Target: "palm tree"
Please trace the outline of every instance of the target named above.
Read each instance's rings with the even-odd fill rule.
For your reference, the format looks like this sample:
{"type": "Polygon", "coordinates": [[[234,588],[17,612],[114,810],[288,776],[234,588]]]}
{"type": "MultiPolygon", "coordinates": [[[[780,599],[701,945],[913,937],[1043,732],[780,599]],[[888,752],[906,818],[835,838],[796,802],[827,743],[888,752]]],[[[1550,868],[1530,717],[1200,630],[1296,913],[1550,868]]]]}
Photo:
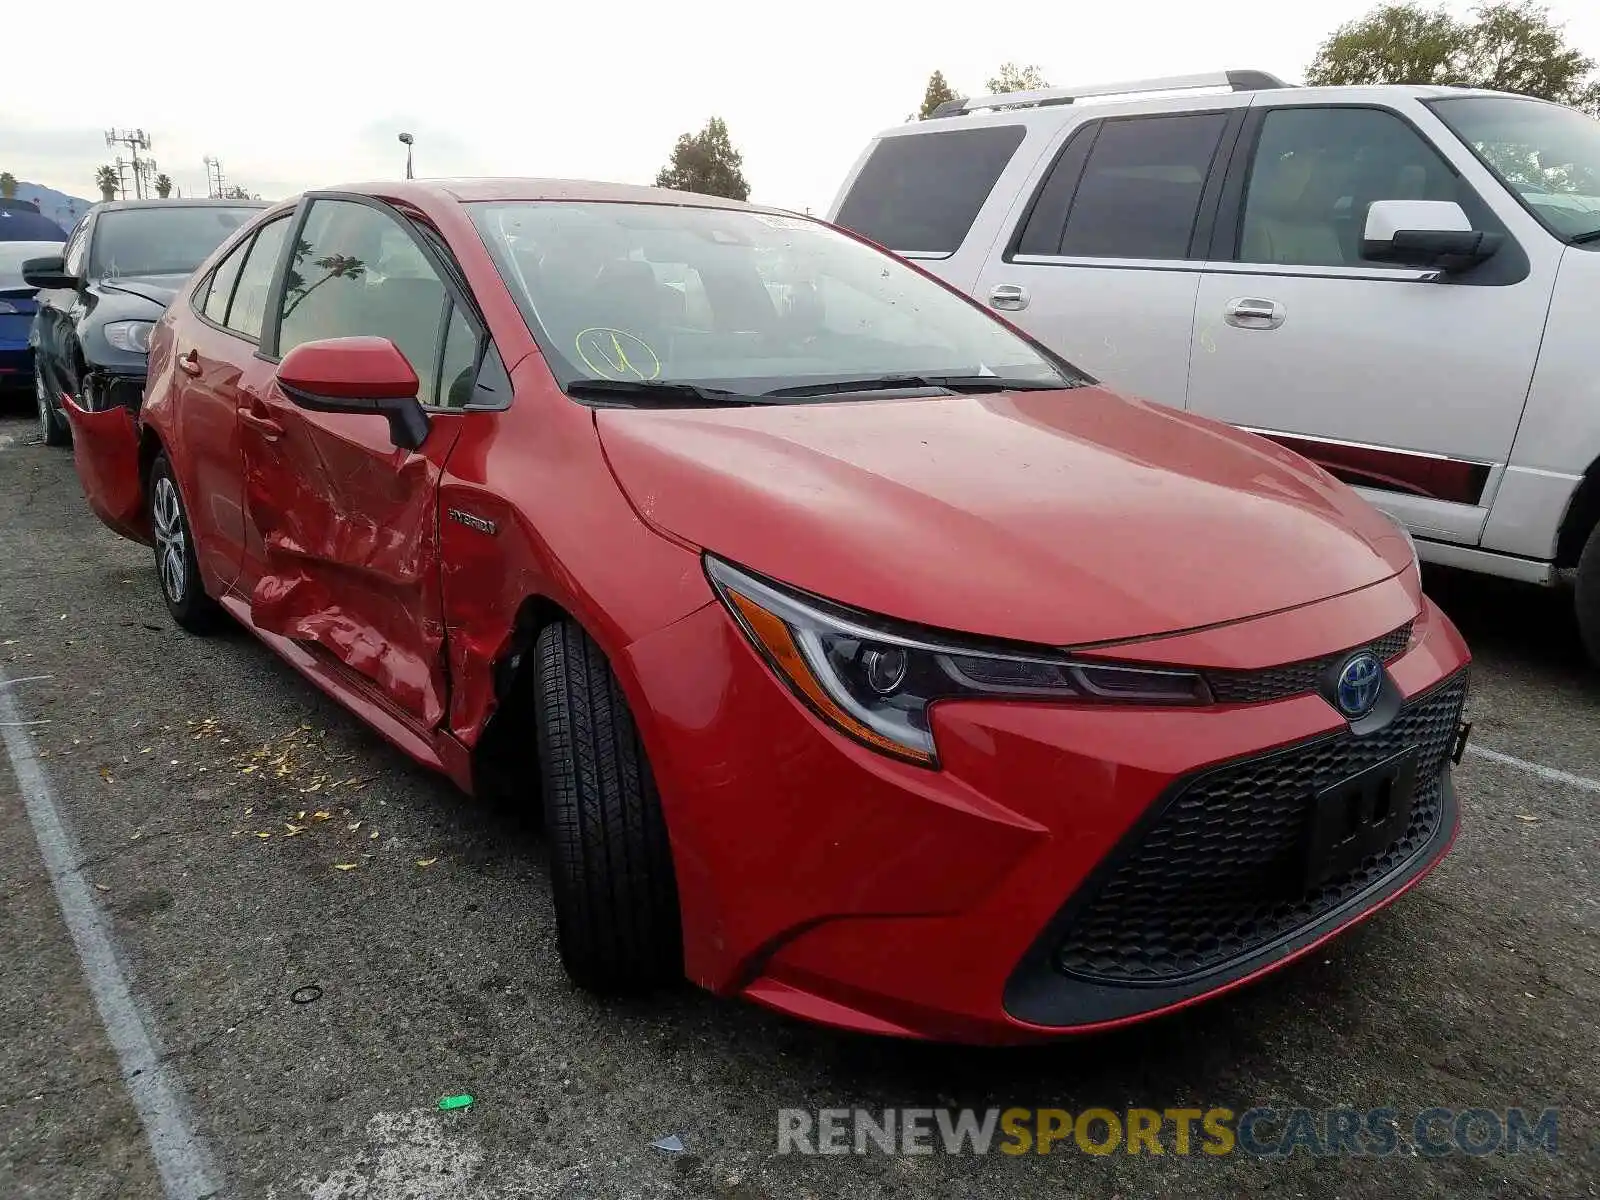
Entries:
{"type": "Polygon", "coordinates": [[[168,198],[173,188],[173,181],[167,174],[161,173],[156,176],[154,184],[157,195],[161,198],[168,198]]]}
{"type": "Polygon", "coordinates": [[[9,172],[0,172],[0,197],[9,200],[15,197],[19,181],[9,172]]]}
{"type": "Polygon", "coordinates": [[[96,186],[100,189],[103,201],[108,202],[114,200],[121,183],[120,176],[116,169],[110,165],[103,165],[96,171],[95,178],[96,186]]]}

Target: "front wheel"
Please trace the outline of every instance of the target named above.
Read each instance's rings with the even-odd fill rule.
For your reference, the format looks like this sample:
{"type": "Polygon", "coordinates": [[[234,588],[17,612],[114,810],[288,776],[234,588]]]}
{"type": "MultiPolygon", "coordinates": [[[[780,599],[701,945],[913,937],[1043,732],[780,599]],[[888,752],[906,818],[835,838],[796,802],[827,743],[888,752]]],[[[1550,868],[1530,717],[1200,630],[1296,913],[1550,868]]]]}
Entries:
{"type": "Polygon", "coordinates": [[[180,627],[195,633],[210,632],[221,622],[223,610],[205,591],[198,567],[192,532],[168,456],[163,452],[158,455],[150,471],[148,492],[149,514],[160,590],[169,612],[180,627]]]}
{"type": "Polygon", "coordinates": [[[36,404],[43,443],[47,446],[56,447],[67,445],[70,440],[70,428],[52,398],[37,357],[36,350],[34,368],[36,404]]]}
{"type": "Polygon", "coordinates": [[[581,986],[600,992],[636,991],[670,982],[682,974],[681,924],[670,848],[657,790],[643,744],[618,682],[600,647],[573,621],[545,626],[536,641],[538,742],[559,951],[568,975],[581,986]]]}

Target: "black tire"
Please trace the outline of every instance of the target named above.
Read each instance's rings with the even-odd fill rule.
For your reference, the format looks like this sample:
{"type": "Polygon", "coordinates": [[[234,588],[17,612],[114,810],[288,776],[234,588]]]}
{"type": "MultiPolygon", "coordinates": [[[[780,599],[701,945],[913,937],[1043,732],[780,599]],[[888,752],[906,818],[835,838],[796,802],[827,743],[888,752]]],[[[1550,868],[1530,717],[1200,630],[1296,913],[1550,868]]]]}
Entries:
{"type": "Polygon", "coordinates": [[[201,634],[213,631],[223,622],[224,610],[206,593],[198,567],[192,530],[169,459],[163,450],[157,457],[150,470],[147,488],[148,513],[154,542],[158,584],[167,609],[177,624],[189,632],[201,634]]]}
{"type": "Polygon", "coordinates": [[[670,848],[655,782],[639,734],[615,675],[598,645],[576,623],[565,621],[544,627],[536,641],[538,743],[560,957],[569,976],[583,988],[604,993],[635,992],[675,981],[682,976],[681,925],[670,848]]]}
{"type": "Polygon", "coordinates": [[[1600,526],[1597,526],[1590,534],[1578,561],[1574,592],[1574,605],[1580,636],[1591,663],[1600,667],[1600,526]]]}
{"type": "Polygon", "coordinates": [[[52,447],[66,446],[70,441],[70,427],[56,404],[37,358],[38,351],[36,349],[34,368],[35,397],[43,444],[52,447]]]}

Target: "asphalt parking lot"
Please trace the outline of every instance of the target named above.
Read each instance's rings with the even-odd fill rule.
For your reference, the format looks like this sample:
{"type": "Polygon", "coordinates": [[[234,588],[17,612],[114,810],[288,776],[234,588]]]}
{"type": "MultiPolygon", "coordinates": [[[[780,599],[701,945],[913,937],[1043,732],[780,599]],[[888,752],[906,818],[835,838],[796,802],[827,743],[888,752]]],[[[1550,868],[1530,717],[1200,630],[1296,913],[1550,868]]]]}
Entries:
{"type": "Polygon", "coordinates": [[[521,812],[474,803],[401,758],[241,631],[201,640],[178,631],[159,602],[148,552],[105,530],[83,504],[69,454],[41,447],[25,406],[0,415],[0,667],[60,812],[77,836],[73,859],[151,1042],[150,1072],[125,1080],[113,1041],[128,1030],[102,1018],[12,765],[0,759],[0,1197],[162,1197],[164,1187],[132,1097],[166,1082],[156,1106],[216,1195],[322,1200],[509,1200],[524,1197],[841,1197],[1231,1196],[1342,1197],[1588,1196],[1600,1193],[1600,897],[1600,849],[1600,674],[1584,668],[1572,625],[1557,597],[1456,575],[1430,574],[1429,586],[1475,648],[1474,746],[1506,758],[1470,754],[1456,776],[1466,815],[1454,854],[1411,894],[1348,936],[1256,987],[1140,1029],[1038,1049],[981,1051],[843,1037],[689,990],[625,1004],[599,1002],[571,989],[557,963],[542,842],[521,812]],[[780,1108],[1011,1107],[1396,1107],[1403,1119],[1429,1107],[1559,1109],[1559,1151],[1428,1158],[1407,1141],[1383,1159],[1129,1154],[809,1156],[776,1153],[780,1108]],[[440,1096],[473,1095],[469,1108],[439,1112],[440,1096]],[[682,1138],[681,1155],[651,1147],[668,1134],[682,1138]]]}

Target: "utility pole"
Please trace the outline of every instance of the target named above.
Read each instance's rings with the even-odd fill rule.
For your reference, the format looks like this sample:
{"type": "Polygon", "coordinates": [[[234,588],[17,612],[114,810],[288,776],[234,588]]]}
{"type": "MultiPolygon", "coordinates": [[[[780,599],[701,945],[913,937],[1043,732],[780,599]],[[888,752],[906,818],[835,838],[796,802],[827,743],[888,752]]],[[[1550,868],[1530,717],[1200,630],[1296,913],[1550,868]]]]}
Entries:
{"type": "Polygon", "coordinates": [[[407,132],[401,132],[398,136],[399,142],[406,146],[406,157],[405,178],[410,181],[413,177],[413,170],[412,149],[414,142],[413,134],[407,132]]]}
{"type": "MultiPolygon", "coordinates": [[[[113,129],[105,132],[105,140],[108,147],[124,145],[129,148],[131,159],[131,171],[134,181],[136,198],[144,198],[144,164],[139,157],[139,150],[150,150],[152,143],[150,135],[141,129],[113,129]]],[[[122,164],[120,156],[117,161],[120,175],[122,164]]],[[[123,198],[126,199],[126,184],[122,188],[123,198]]]]}
{"type": "Polygon", "coordinates": [[[207,154],[203,159],[206,169],[208,197],[213,198],[224,198],[224,180],[223,167],[220,160],[207,154]]]}

